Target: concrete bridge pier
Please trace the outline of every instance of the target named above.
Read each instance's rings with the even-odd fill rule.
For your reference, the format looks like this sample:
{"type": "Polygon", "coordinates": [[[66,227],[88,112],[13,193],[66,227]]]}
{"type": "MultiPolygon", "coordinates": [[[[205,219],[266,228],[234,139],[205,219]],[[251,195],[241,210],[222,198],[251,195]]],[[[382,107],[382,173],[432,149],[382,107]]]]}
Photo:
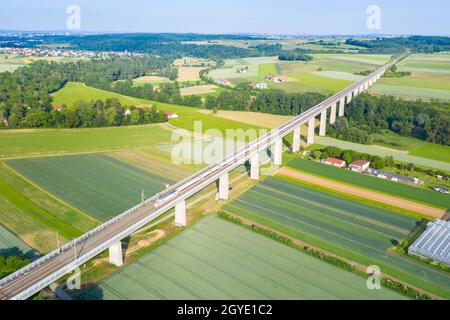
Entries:
{"type": "Polygon", "coordinates": [[[320,125],[319,135],[322,137],[326,136],[326,132],[327,116],[327,109],[326,109],[321,112],[320,125]]]}
{"type": "Polygon", "coordinates": [[[345,106],[346,100],[345,100],[346,98],[345,97],[341,99],[339,103],[339,117],[343,117],[345,113],[345,106]]]}
{"type": "Polygon", "coordinates": [[[226,173],[219,178],[219,199],[224,200],[228,200],[229,198],[229,173],[226,173]]]}
{"type": "Polygon", "coordinates": [[[109,259],[110,263],[118,267],[122,266],[123,264],[123,256],[122,245],[121,241],[117,241],[119,242],[115,242],[110,248],[109,246],[109,259]]]}
{"type": "Polygon", "coordinates": [[[307,144],[314,144],[315,126],[315,117],[311,117],[313,118],[309,119],[308,126],[308,131],[307,144]]]}
{"type": "Polygon", "coordinates": [[[275,165],[282,165],[283,144],[283,139],[281,138],[277,138],[275,142],[274,149],[274,157],[273,161],[275,165]]]}
{"type": "Polygon", "coordinates": [[[330,120],[330,124],[334,125],[336,121],[337,109],[337,102],[336,102],[334,103],[333,103],[331,107],[330,120]]]}
{"type": "Polygon", "coordinates": [[[186,202],[187,201],[183,200],[179,202],[178,202],[175,207],[175,225],[179,227],[183,227],[187,226],[186,206],[186,202]]]}
{"type": "Polygon", "coordinates": [[[301,143],[301,128],[299,125],[298,127],[294,129],[293,137],[293,141],[292,152],[294,152],[295,153],[300,151],[301,143]]]}
{"type": "Polygon", "coordinates": [[[351,103],[352,99],[352,93],[350,93],[347,97],[347,104],[351,103]]]}
{"type": "Polygon", "coordinates": [[[260,158],[258,153],[257,153],[251,157],[250,164],[250,178],[253,180],[259,180],[260,176],[260,158]]]}

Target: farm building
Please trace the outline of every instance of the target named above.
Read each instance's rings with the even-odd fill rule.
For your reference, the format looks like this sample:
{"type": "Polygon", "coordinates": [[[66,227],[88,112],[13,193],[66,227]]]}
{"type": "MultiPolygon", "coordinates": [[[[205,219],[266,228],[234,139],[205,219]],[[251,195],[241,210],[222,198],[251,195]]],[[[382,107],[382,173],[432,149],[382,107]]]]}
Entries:
{"type": "Polygon", "coordinates": [[[390,180],[394,182],[399,182],[407,184],[418,185],[420,185],[424,183],[424,182],[417,178],[413,177],[406,176],[399,174],[397,174],[381,170],[370,169],[370,167],[367,172],[370,174],[382,179],[390,180]]]}
{"type": "Polygon", "coordinates": [[[437,220],[439,221],[432,222],[427,225],[427,229],[409,249],[409,254],[427,258],[444,263],[450,266],[450,221],[437,220]]]}
{"type": "Polygon", "coordinates": [[[266,79],[275,83],[280,83],[284,82],[279,78],[275,76],[269,75],[266,78],[266,79]]]}
{"type": "Polygon", "coordinates": [[[364,172],[368,170],[370,166],[370,162],[365,160],[357,160],[355,161],[349,165],[349,169],[352,171],[359,172],[364,172]]]}
{"type": "Polygon", "coordinates": [[[221,78],[215,81],[220,85],[227,86],[231,85],[229,84],[231,83],[227,80],[223,78],[221,78]]]}
{"type": "Polygon", "coordinates": [[[260,83],[254,83],[250,84],[251,87],[255,89],[266,90],[268,87],[267,83],[262,82],[260,83]]]}
{"type": "Polygon", "coordinates": [[[177,119],[178,117],[178,115],[172,112],[168,111],[169,112],[165,112],[165,115],[168,117],[166,118],[173,119],[177,119]]]}
{"type": "Polygon", "coordinates": [[[343,160],[338,159],[329,157],[324,160],[323,161],[324,164],[331,165],[340,168],[344,168],[346,166],[346,162],[343,160]]]}

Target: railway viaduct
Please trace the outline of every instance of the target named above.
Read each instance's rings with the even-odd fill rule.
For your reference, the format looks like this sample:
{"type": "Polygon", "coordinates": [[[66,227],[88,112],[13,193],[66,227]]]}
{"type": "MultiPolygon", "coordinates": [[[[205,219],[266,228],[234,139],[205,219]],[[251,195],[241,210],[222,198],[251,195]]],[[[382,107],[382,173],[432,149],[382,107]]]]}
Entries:
{"type": "Polygon", "coordinates": [[[225,200],[229,199],[229,172],[246,162],[250,162],[250,178],[258,181],[260,174],[260,163],[259,154],[273,146],[274,148],[272,161],[276,165],[282,165],[283,149],[283,138],[293,132],[293,140],[292,151],[297,153],[300,149],[301,137],[300,132],[303,125],[308,126],[307,143],[312,145],[315,136],[316,118],[320,118],[319,136],[325,136],[327,122],[334,124],[338,116],[343,118],[346,104],[350,103],[354,98],[374,84],[385,72],[389,68],[404,57],[392,60],[375,71],[354,84],[320,103],[279,127],[251,142],[233,154],[229,155],[206,168],[134,207],[49,254],[35,261],[24,268],[0,280],[0,299],[9,299],[16,300],[27,299],[63,276],[71,272],[81,265],[104,251],[109,249],[110,263],[120,267],[123,263],[123,255],[121,241],[168,211],[175,209],[175,224],[182,227],[186,225],[186,200],[218,180],[219,198],[225,200]]]}

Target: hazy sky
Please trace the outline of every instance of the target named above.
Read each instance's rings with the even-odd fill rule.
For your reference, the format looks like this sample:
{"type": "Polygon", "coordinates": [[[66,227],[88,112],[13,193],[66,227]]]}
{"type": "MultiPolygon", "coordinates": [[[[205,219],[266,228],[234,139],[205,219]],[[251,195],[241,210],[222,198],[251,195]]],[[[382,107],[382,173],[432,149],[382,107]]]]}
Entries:
{"type": "Polygon", "coordinates": [[[31,30],[67,30],[66,23],[68,16],[66,12],[68,5],[78,5],[81,10],[81,31],[160,32],[228,33],[244,32],[284,34],[354,34],[383,33],[406,34],[429,34],[448,35],[450,28],[450,1],[444,0],[280,0],[117,0],[0,0],[0,29],[31,30]],[[377,5],[381,10],[381,30],[369,30],[366,25],[368,15],[366,11],[369,5],[377,5]]]}

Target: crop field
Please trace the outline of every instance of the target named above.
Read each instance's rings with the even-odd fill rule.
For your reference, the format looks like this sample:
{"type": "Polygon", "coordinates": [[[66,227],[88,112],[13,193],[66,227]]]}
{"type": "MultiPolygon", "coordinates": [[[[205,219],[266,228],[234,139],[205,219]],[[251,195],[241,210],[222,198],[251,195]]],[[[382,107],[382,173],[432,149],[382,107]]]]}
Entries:
{"type": "MultiPolygon", "coordinates": [[[[409,163],[413,163],[421,166],[438,169],[450,172],[450,163],[443,161],[446,156],[441,153],[445,150],[437,145],[431,145],[429,146],[437,146],[436,149],[438,154],[422,154],[419,156],[414,155],[414,148],[410,155],[407,151],[399,150],[377,145],[364,145],[340,140],[327,137],[317,137],[316,142],[321,145],[331,146],[335,146],[345,150],[354,150],[359,152],[377,155],[382,157],[389,156],[393,156],[395,160],[409,163]]],[[[404,149],[401,145],[399,149],[404,149]]]]}
{"type": "Polygon", "coordinates": [[[450,61],[448,54],[414,54],[398,64],[399,71],[408,71],[413,72],[411,76],[395,78],[382,78],[371,90],[371,92],[397,96],[406,99],[424,99],[428,100],[433,99],[446,100],[450,100],[450,61]]]}
{"type": "Polygon", "coordinates": [[[335,167],[307,160],[296,158],[289,163],[288,166],[305,172],[327,177],[336,180],[362,187],[386,193],[408,199],[424,203],[445,209],[450,209],[450,203],[448,195],[442,194],[429,190],[411,186],[405,184],[397,183],[362,174],[339,169],[335,167]]]}
{"type": "MultiPolygon", "coordinates": [[[[231,120],[265,128],[272,129],[277,127],[285,123],[293,118],[293,116],[289,116],[277,115],[265,113],[252,112],[236,111],[222,110],[218,110],[215,116],[225,119],[231,120]]],[[[203,113],[208,114],[212,114],[212,111],[208,110],[202,110],[203,113]]]]}
{"type": "Polygon", "coordinates": [[[185,87],[180,89],[180,92],[182,96],[195,95],[204,95],[215,94],[217,90],[219,87],[215,85],[201,85],[197,86],[193,86],[185,87]]]}
{"type": "Polygon", "coordinates": [[[38,253],[18,238],[12,233],[0,224],[0,256],[18,256],[22,257],[31,258],[36,257],[38,253]]]}
{"type": "Polygon", "coordinates": [[[170,153],[164,151],[155,147],[153,148],[141,149],[115,152],[109,153],[107,155],[133,166],[139,168],[152,174],[156,172],[163,172],[165,177],[173,181],[180,181],[194,173],[197,169],[197,167],[193,165],[189,165],[185,164],[175,165],[172,161],[170,153]]]}
{"type": "MultiPolygon", "coordinates": [[[[58,232],[62,239],[70,240],[77,236],[81,235],[81,232],[71,225],[63,221],[61,217],[69,217],[74,221],[79,221],[73,210],[71,215],[67,215],[71,212],[66,208],[60,212],[56,211],[60,207],[64,207],[37,189],[27,183],[17,176],[10,177],[11,173],[1,163],[0,192],[0,223],[18,237],[29,246],[37,250],[42,253],[50,252],[56,248],[56,233],[58,232]],[[36,195],[36,199],[29,198],[30,195],[36,195]],[[16,190],[24,190],[24,194],[16,190]]],[[[89,219],[86,219],[86,223],[89,223],[89,219]]]]}
{"type": "Polygon", "coordinates": [[[178,72],[178,81],[195,81],[200,80],[200,71],[205,68],[199,67],[179,67],[178,72]]]}
{"type": "Polygon", "coordinates": [[[230,79],[241,78],[258,77],[259,75],[261,65],[267,65],[281,62],[277,58],[273,57],[255,57],[257,58],[233,59],[225,60],[225,66],[219,69],[214,70],[209,73],[210,77],[217,79],[224,78],[230,80],[230,79]],[[238,70],[244,67],[248,67],[248,72],[244,73],[237,73],[238,70]]]}
{"type": "Polygon", "coordinates": [[[345,80],[335,79],[328,77],[311,73],[301,73],[299,74],[288,74],[285,76],[297,80],[294,82],[288,82],[280,84],[271,84],[272,87],[277,88],[277,87],[284,88],[289,92],[305,92],[310,91],[323,93],[327,94],[337,92],[344,89],[349,86],[354,82],[345,80]],[[297,91],[297,87],[299,91],[297,91]]]}
{"type": "Polygon", "coordinates": [[[144,189],[147,198],[164,189],[163,184],[174,182],[164,177],[164,172],[153,174],[104,155],[92,154],[86,155],[24,159],[8,161],[8,163],[22,174],[46,190],[75,207],[80,209],[98,219],[104,221],[117,215],[139,203],[141,199],[141,190],[144,189]]]}
{"type": "Polygon", "coordinates": [[[353,261],[368,265],[379,265],[382,272],[439,295],[446,298],[450,298],[450,275],[424,265],[417,261],[392,253],[388,249],[397,245],[415,229],[419,221],[411,217],[400,215],[305,187],[294,182],[277,178],[268,178],[235,201],[224,207],[225,211],[236,214],[284,233],[353,261]]]}
{"type": "Polygon", "coordinates": [[[300,299],[304,300],[315,299],[325,300],[346,299],[402,299],[403,297],[386,289],[369,291],[364,279],[257,234],[216,217],[209,216],[129,266],[84,292],[78,299],[114,300],[123,299],[148,299],[153,300],[168,299],[181,300],[218,299],[231,300],[254,299],[262,300],[273,299],[300,299]]]}

